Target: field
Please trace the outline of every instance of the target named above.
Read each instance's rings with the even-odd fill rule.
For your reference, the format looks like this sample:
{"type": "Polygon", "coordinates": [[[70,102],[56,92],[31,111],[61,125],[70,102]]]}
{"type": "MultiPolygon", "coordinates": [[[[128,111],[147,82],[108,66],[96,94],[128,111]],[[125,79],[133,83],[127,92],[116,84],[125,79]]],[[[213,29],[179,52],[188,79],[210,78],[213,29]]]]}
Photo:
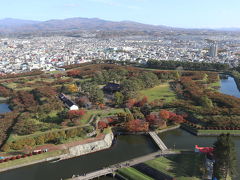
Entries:
{"type": "Polygon", "coordinates": [[[146,162],[145,164],[157,170],[173,177],[175,177],[179,180],[200,180],[202,175],[201,169],[202,171],[203,157],[202,155],[191,153],[193,154],[184,154],[171,156],[164,158],[166,157],[162,157],[146,162]]]}
{"type": "Polygon", "coordinates": [[[140,93],[143,97],[144,96],[148,97],[148,100],[151,102],[155,100],[161,99],[166,101],[169,102],[173,101],[176,97],[174,93],[170,88],[170,87],[169,83],[164,83],[162,84],[157,86],[153,88],[140,91],[140,93]]]}

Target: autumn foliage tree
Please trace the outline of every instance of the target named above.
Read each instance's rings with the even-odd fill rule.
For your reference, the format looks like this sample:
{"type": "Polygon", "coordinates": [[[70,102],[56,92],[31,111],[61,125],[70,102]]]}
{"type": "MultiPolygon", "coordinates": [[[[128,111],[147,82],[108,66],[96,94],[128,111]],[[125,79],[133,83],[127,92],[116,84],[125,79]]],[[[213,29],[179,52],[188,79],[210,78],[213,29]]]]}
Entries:
{"type": "Polygon", "coordinates": [[[148,101],[148,99],[145,95],[139,102],[138,100],[138,105],[141,107],[145,105],[148,101]]]}
{"type": "Polygon", "coordinates": [[[68,118],[72,120],[73,119],[77,118],[81,118],[85,113],[85,111],[81,109],[79,110],[72,110],[68,111],[68,118]]]}
{"type": "Polygon", "coordinates": [[[136,120],[132,120],[128,121],[125,125],[126,125],[126,129],[130,132],[145,132],[149,130],[149,123],[145,121],[137,119],[136,120]]]}
{"type": "Polygon", "coordinates": [[[99,121],[98,124],[98,128],[100,129],[104,129],[108,127],[108,124],[107,123],[103,121],[99,121]]]}
{"type": "Polygon", "coordinates": [[[168,120],[170,116],[169,111],[165,110],[161,110],[159,113],[160,117],[165,120],[168,120]]]}
{"type": "Polygon", "coordinates": [[[129,99],[126,104],[127,109],[128,108],[132,108],[137,102],[136,99],[129,99]]]}
{"type": "Polygon", "coordinates": [[[71,84],[67,86],[67,88],[70,93],[74,93],[78,92],[78,88],[76,84],[71,84]]]}
{"type": "Polygon", "coordinates": [[[72,71],[68,71],[67,74],[68,76],[73,77],[78,77],[80,73],[80,70],[70,70],[72,71]]]}
{"type": "Polygon", "coordinates": [[[8,89],[3,86],[0,86],[0,96],[7,97],[11,94],[11,90],[8,89]]]}

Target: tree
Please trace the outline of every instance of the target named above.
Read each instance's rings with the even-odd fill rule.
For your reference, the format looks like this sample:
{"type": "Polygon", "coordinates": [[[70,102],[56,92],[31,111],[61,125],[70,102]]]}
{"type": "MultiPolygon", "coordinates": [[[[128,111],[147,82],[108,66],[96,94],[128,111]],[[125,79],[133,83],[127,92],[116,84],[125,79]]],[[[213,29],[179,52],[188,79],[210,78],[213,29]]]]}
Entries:
{"type": "Polygon", "coordinates": [[[137,103],[136,99],[129,99],[128,101],[127,99],[126,107],[129,108],[133,108],[131,107],[135,106],[136,102],[137,103]]]}
{"type": "Polygon", "coordinates": [[[208,108],[213,108],[213,104],[211,99],[210,99],[206,96],[202,96],[204,97],[200,98],[201,103],[203,107],[208,108]]]}
{"type": "Polygon", "coordinates": [[[35,121],[31,119],[26,118],[23,113],[23,115],[22,115],[17,119],[19,119],[18,121],[13,128],[14,132],[19,135],[26,135],[31,134],[35,132],[39,129],[35,121]]]}
{"type": "Polygon", "coordinates": [[[144,105],[148,102],[148,99],[145,95],[138,103],[139,106],[142,107],[144,105]]]}
{"type": "Polygon", "coordinates": [[[137,120],[132,120],[128,121],[125,125],[126,125],[126,129],[131,132],[145,132],[149,130],[149,123],[142,120],[136,119],[137,120]]]}
{"type": "Polygon", "coordinates": [[[102,85],[106,82],[105,79],[104,74],[102,72],[98,71],[99,72],[96,72],[93,78],[94,82],[98,83],[96,84],[101,84],[102,85]]]}
{"type": "Polygon", "coordinates": [[[76,99],[75,102],[81,107],[83,107],[88,108],[91,104],[88,97],[84,96],[80,96],[82,97],[76,99]]]}
{"type": "Polygon", "coordinates": [[[134,119],[133,115],[130,113],[122,112],[117,114],[118,117],[118,121],[123,122],[127,122],[134,119]]]}
{"type": "Polygon", "coordinates": [[[123,104],[124,98],[123,94],[120,92],[116,92],[114,95],[114,99],[116,107],[117,106],[121,106],[123,104]]]}
{"type": "Polygon", "coordinates": [[[170,118],[170,119],[173,123],[177,124],[185,122],[184,121],[184,120],[183,116],[179,115],[176,115],[170,118]]]}
{"type": "Polygon", "coordinates": [[[133,115],[135,119],[144,119],[145,118],[142,112],[141,112],[139,107],[133,107],[131,110],[133,115]]]}
{"type": "Polygon", "coordinates": [[[146,105],[142,106],[140,110],[141,110],[141,111],[144,115],[145,116],[149,115],[151,113],[151,109],[152,107],[148,104],[144,104],[146,105]]]}
{"type": "Polygon", "coordinates": [[[85,113],[85,111],[81,109],[79,110],[72,110],[68,111],[68,118],[72,120],[72,119],[77,118],[78,118],[82,117],[85,113]]]}
{"type": "Polygon", "coordinates": [[[207,83],[208,81],[208,74],[204,73],[203,77],[203,81],[207,83]]]}
{"type": "Polygon", "coordinates": [[[79,77],[80,71],[81,70],[70,70],[72,71],[68,71],[67,74],[68,76],[73,77],[79,77]]]}
{"type": "Polygon", "coordinates": [[[216,142],[214,144],[214,150],[213,152],[215,160],[214,167],[214,176],[218,178],[219,179],[224,179],[226,180],[228,176],[232,177],[233,178],[236,173],[236,156],[235,145],[231,138],[232,137],[228,134],[223,134],[218,137],[216,142]]]}
{"type": "Polygon", "coordinates": [[[169,111],[165,110],[161,110],[159,113],[160,117],[164,120],[168,120],[170,116],[170,115],[169,111]]]}
{"type": "Polygon", "coordinates": [[[108,124],[104,121],[99,121],[98,124],[98,129],[104,129],[108,127],[108,124]]]}
{"type": "Polygon", "coordinates": [[[155,73],[149,72],[144,72],[142,73],[141,73],[139,78],[143,81],[141,82],[145,82],[144,83],[145,88],[151,88],[159,84],[159,81],[157,75],[153,74],[155,73]]]}
{"type": "Polygon", "coordinates": [[[68,90],[70,93],[74,93],[78,92],[78,88],[76,84],[71,84],[67,86],[68,90]]]}
{"type": "Polygon", "coordinates": [[[102,90],[96,87],[92,89],[91,89],[89,96],[90,100],[94,103],[96,104],[99,103],[103,103],[104,101],[104,94],[102,90]]]}
{"type": "Polygon", "coordinates": [[[136,86],[136,85],[133,81],[129,80],[124,80],[122,83],[122,89],[121,91],[125,98],[125,100],[127,100],[135,97],[136,93],[136,91],[135,91],[137,87],[136,86]]]}

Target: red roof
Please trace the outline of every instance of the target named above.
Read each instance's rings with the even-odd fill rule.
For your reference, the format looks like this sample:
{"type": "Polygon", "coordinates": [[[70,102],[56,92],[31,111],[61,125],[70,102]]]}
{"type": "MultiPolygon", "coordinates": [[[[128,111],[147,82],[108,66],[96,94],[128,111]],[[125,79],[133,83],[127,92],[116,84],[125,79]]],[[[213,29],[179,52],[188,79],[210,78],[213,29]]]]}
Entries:
{"type": "Polygon", "coordinates": [[[213,147],[200,147],[197,145],[195,145],[195,149],[199,151],[199,152],[206,153],[212,153],[214,149],[213,147]]]}

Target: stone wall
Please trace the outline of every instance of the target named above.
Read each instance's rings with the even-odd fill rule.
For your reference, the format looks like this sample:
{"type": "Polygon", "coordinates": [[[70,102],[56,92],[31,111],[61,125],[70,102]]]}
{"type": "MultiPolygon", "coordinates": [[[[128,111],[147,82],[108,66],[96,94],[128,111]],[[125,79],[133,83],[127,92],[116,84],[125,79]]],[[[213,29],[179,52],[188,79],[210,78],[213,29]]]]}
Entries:
{"type": "Polygon", "coordinates": [[[85,144],[79,145],[72,147],[69,148],[69,156],[73,156],[71,157],[84,155],[90,153],[91,153],[102,150],[106,149],[111,147],[114,137],[113,133],[110,133],[105,135],[104,139],[97,141],[85,144]]]}

